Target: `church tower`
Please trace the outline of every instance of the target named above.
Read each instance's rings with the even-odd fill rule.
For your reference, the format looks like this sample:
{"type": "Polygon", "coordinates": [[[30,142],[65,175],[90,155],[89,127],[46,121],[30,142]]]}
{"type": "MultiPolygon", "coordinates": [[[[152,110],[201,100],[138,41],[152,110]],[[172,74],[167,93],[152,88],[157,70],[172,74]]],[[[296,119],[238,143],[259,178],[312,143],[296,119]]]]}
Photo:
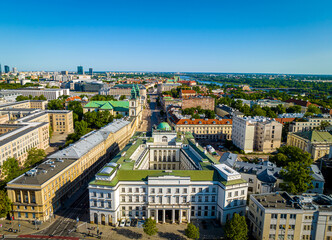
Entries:
{"type": "Polygon", "coordinates": [[[139,111],[139,101],[138,97],[137,92],[134,85],[133,86],[131,92],[131,97],[129,101],[129,116],[134,117],[135,117],[139,114],[138,109],[139,111]]]}

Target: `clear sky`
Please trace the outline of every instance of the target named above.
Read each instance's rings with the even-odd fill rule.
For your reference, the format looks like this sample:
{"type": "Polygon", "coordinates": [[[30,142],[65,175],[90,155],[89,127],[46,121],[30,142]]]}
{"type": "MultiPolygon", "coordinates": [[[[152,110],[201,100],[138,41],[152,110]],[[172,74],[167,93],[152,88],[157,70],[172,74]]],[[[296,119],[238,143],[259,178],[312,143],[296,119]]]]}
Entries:
{"type": "Polygon", "coordinates": [[[332,0],[326,0],[177,0],[155,0],[151,1],[141,0],[91,1],[57,0],[29,1],[7,0],[0,3],[0,64],[4,65],[15,66],[20,70],[76,70],[76,65],[83,65],[86,71],[91,66],[96,71],[145,71],[200,72],[253,72],[276,73],[307,73],[332,74],[332,0]]]}

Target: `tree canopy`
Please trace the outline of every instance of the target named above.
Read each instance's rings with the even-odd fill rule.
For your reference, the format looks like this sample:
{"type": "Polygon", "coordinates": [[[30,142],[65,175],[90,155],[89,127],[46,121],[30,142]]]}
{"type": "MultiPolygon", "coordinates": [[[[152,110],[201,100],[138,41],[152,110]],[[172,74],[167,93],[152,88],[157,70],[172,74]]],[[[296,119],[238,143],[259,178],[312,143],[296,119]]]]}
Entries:
{"type": "Polygon", "coordinates": [[[63,110],[64,108],[64,106],[63,101],[59,100],[60,99],[56,99],[54,100],[50,100],[48,103],[47,109],[48,108],[50,110],[63,110]]]}
{"type": "Polygon", "coordinates": [[[188,238],[193,239],[199,239],[200,234],[199,231],[199,227],[198,227],[191,223],[190,222],[187,226],[187,228],[185,230],[185,234],[188,238]]]}
{"type": "Polygon", "coordinates": [[[227,220],[225,227],[225,238],[228,240],[244,240],[248,239],[248,229],[246,221],[244,216],[241,216],[238,214],[236,212],[231,220],[227,220]]]}
{"type": "Polygon", "coordinates": [[[313,178],[311,177],[310,173],[310,165],[314,162],[311,158],[309,153],[303,151],[299,148],[292,146],[286,146],[279,147],[278,153],[270,158],[271,161],[276,163],[276,165],[285,169],[285,170],[280,173],[283,178],[284,182],[282,188],[287,191],[294,194],[306,192],[309,189],[314,188],[311,182],[313,178]]]}
{"type": "Polygon", "coordinates": [[[11,210],[11,203],[10,199],[9,199],[6,191],[2,190],[0,190],[0,218],[2,218],[6,217],[11,210]]]}
{"type": "Polygon", "coordinates": [[[46,156],[46,154],[44,150],[42,149],[32,148],[28,151],[28,155],[26,160],[24,164],[25,167],[29,167],[35,165],[37,163],[38,163],[43,160],[46,156]]]}
{"type": "Polygon", "coordinates": [[[143,230],[147,235],[151,236],[157,234],[158,230],[156,226],[156,221],[150,218],[148,218],[143,225],[143,230]]]}

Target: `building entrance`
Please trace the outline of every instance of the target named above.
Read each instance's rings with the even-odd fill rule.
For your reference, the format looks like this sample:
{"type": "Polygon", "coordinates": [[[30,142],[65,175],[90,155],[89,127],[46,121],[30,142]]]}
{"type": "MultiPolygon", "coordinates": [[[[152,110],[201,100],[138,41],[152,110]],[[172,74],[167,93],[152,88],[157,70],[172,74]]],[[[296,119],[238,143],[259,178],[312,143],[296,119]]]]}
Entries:
{"type": "Polygon", "coordinates": [[[165,210],[165,219],[167,223],[172,223],[172,210],[165,210]]]}

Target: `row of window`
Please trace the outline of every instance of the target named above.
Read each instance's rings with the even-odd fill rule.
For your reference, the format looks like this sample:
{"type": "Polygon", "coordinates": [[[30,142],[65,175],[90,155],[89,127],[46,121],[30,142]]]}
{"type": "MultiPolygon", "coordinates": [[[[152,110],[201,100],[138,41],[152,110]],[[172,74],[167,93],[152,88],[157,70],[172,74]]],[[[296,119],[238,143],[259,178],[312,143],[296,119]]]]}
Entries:
{"type": "MultiPolygon", "coordinates": [[[[180,194],[180,188],[176,188],[172,190],[172,188],[166,188],[168,189],[162,188],[150,188],[150,193],[152,194],[159,193],[163,193],[172,194],[170,193],[180,194]]],[[[138,193],[142,192],[144,193],[146,192],[146,188],[122,188],[121,191],[121,193],[134,193],[132,192],[138,193]]],[[[194,193],[201,193],[204,191],[205,193],[209,193],[210,192],[214,193],[216,192],[216,188],[214,187],[210,189],[209,187],[208,187],[204,189],[202,188],[191,188],[191,192],[194,193]]],[[[186,188],[182,188],[182,193],[186,194],[188,193],[188,189],[186,188]]],[[[244,190],[242,190],[240,195],[244,195],[244,190]]],[[[235,193],[236,195],[234,196],[237,196],[237,191],[235,193]]],[[[230,196],[232,196],[232,194],[230,191],[230,196]]]]}

